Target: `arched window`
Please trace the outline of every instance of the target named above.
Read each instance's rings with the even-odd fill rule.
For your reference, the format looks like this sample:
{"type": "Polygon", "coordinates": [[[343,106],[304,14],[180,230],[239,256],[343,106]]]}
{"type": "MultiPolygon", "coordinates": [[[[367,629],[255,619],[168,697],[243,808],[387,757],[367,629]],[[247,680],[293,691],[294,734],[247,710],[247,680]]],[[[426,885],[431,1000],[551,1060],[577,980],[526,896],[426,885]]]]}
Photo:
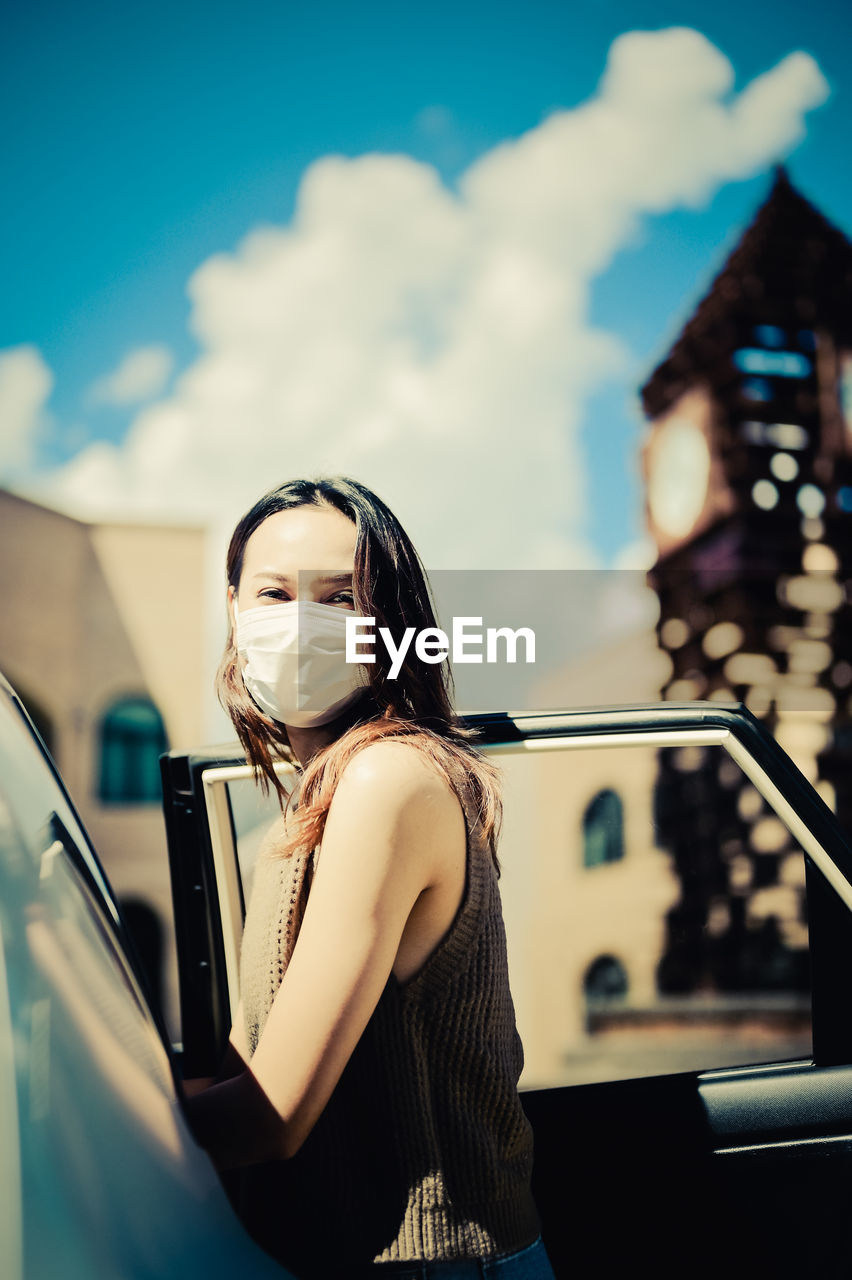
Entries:
{"type": "Polygon", "coordinates": [[[611,789],[604,789],[596,794],[587,806],[583,816],[583,854],[584,866],[592,867],[621,860],[624,855],[623,826],[623,812],[622,803],[617,793],[611,789]]]}
{"type": "Polygon", "coordinates": [[[137,898],[123,898],[120,903],[126,924],[137,950],[140,961],[150,986],[150,992],[159,1009],[162,1010],[164,991],[163,987],[164,947],[163,927],[158,914],[149,903],[137,898]]]}
{"type": "Polygon", "coordinates": [[[115,702],[106,712],[101,723],[100,744],[99,799],[106,804],[132,804],[159,803],[162,796],[158,756],[168,748],[162,717],[155,705],[145,697],[132,697],[115,702]]]}
{"type": "Polygon", "coordinates": [[[610,1001],[622,999],[627,995],[629,983],[626,971],[618,959],[610,955],[603,955],[594,960],[588,968],[584,977],[583,990],[587,1005],[599,1005],[610,1001]]]}

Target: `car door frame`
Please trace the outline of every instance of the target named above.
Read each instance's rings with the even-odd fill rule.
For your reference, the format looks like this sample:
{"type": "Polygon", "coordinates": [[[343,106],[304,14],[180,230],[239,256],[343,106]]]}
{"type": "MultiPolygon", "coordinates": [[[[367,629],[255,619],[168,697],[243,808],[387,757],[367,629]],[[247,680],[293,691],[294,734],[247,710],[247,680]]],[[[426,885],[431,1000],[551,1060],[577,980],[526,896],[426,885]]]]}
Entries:
{"type": "MultiPolygon", "coordinates": [[[[794,1157],[811,1181],[829,1142],[852,1161],[852,999],[843,975],[852,972],[852,848],[831,810],[761,722],[742,705],[710,702],[593,708],[566,712],[484,714],[464,718],[480,735],[477,745],[497,755],[583,746],[717,744],[725,748],[798,840],[805,857],[810,941],[813,1059],[791,1064],[768,1063],[524,1092],[523,1099],[537,1134],[536,1193],[557,1270],[584,1258],[563,1231],[564,1134],[568,1129],[593,1163],[598,1144],[641,1155],[678,1209],[681,1228],[669,1237],[666,1265],[658,1252],[659,1274],[675,1274],[692,1231],[700,1229],[691,1195],[682,1199],[678,1167],[686,1168],[708,1202],[730,1206],[729,1186],[739,1184],[757,1153],[768,1159],[766,1186],[784,1185],[794,1157]]],[[[182,1007],[191,1029],[184,1044],[186,1074],[213,1074],[236,1006],[237,884],[221,870],[236,854],[220,784],[247,771],[243,755],[237,747],[189,756],[170,753],[162,761],[176,909],[189,913],[177,922],[182,1007]]],[[[776,1267],[808,1258],[808,1243],[800,1241],[801,1248],[776,1259],[776,1267]]],[[[766,1241],[755,1235],[750,1244],[758,1261],[766,1241]]],[[[594,1251],[587,1253],[584,1265],[595,1264],[594,1251]]],[[[584,1205],[587,1222],[595,1205],[584,1205]]],[[[633,1233],[645,1230],[637,1217],[633,1233]]]]}
{"type": "MultiPolygon", "coordinates": [[[[763,725],[741,704],[703,703],[665,704],[540,713],[493,713],[467,716],[464,722],[479,731],[478,746],[494,754],[625,743],[663,746],[702,742],[724,746],[779,816],[785,821],[806,855],[808,901],[813,897],[816,916],[810,910],[815,1059],[823,1066],[852,1062],[852,1021],[833,1017],[833,1011],[852,1000],[843,990],[838,962],[845,957],[852,963],[852,936],[841,946],[836,927],[852,913],[852,849],[832,812],[763,725]],[[826,881],[834,893],[822,892],[826,881]]],[[[236,940],[244,908],[239,878],[235,868],[234,838],[221,784],[246,774],[245,756],[236,744],[193,753],[169,752],[160,757],[176,926],[184,1052],[189,1063],[208,1066],[224,1045],[236,1006],[238,951],[236,940]]],[[[280,773],[292,772],[292,767],[282,762],[280,773]]]]}

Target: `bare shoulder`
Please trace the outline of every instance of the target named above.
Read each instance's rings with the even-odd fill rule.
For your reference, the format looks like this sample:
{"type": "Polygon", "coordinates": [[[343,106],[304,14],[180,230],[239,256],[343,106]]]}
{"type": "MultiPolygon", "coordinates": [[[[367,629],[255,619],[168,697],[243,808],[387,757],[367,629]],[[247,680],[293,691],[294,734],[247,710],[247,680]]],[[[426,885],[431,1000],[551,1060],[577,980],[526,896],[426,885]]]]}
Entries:
{"type": "Polygon", "coordinates": [[[341,777],[364,784],[374,781],[385,783],[390,780],[416,787],[427,785],[436,781],[445,787],[449,786],[437,764],[412,742],[402,738],[386,738],[368,744],[360,748],[348,763],[341,777]]]}
{"type": "Polygon", "coordinates": [[[338,789],[353,797],[357,795],[366,799],[380,795],[395,808],[408,808],[414,803],[422,803],[434,811],[442,808],[455,813],[460,809],[459,799],[449,781],[436,762],[412,742],[398,738],[380,740],[362,747],[347,764],[341,775],[338,789]]]}
{"type": "Polygon", "coordinates": [[[455,868],[464,864],[466,845],[466,826],[460,800],[436,764],[411,743],[403,740],[381,740],[361,747],[343,769],[330,804],[319,857],[320,879],[323,865],[337,868],[337,879],[345,883],[356,869],[359,893],[372,886],[383,911],[400,901],[405,908],[400,925],[421,893],[443,883],[455,868]]]}

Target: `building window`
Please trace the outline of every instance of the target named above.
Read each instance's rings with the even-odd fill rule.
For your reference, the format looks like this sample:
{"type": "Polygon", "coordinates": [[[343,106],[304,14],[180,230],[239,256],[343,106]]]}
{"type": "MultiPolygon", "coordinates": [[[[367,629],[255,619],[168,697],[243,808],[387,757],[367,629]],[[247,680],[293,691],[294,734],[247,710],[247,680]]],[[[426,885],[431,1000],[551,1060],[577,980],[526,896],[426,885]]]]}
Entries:
{"type": "Polygon", "coordinates": [[[809,439],[807,431],[798,424],[790,423],[768,423],[753,421],[745,421],[741,424],[740,433],[749,444],[770,446],[782,450],[800,450],[808,447],[809,439]]]}
{"type": "Polygon", "coordinates": [[[841,358],[840,371],[840,378],[838,391],[841,408],[848,435],[852,437],[852,354],[844,352],[841,358]]]}
{"type": "Polygon", "coordinates": [[[767,350],[760,348],[743,348],[734,353],[734,363],[739,370],[747,374],[799,379],[808,377],[812,370],[812,362],[800,352],[767,350]]]}
{"type": "Polygon", "coordinates": [[[134,944],[142,967],[149,984],[150,994],[161,1012],[164,1006],[164,931],[159,915],[149,903],[139,898],[122,898],[120,904],[125,922],[134,944]]]}
{"type": "Polygon", "coordinates": [[[770,481],[764,478],[756,481],[752,488],[751,495],[754,502],[758,507],[764,510],[771,510],[777,506],[779,499],[779,492],[775,485],[770,481]]]}
{"type": "Polygon", "coordinates": [[[768,348],[782,348],[786,343],[786,332],[781,328],[774,325],[764,324],[755,327],[753,333],[754,339],[760,346],[768,348]]]}
{"type": "Polygon", "coordinates": [[[772,387],[767,378],[749,377],[743,380],[741,388],[742,395],[746,400],[765,403],[771,401],[773,394],[772,387]]]}
{"type": "Polygon", "coordinates": [[[584,866],[592,867],[621,860],[624,855],[622,802],[616,792],[611,789],[605,789],[596,794],[587,807],[583,816],[583,836],[584,866]]]}
{"type": "Polygon", "coordinates": [[[610,955],[603,955],[594,960],[586,971],[583,983],[583,991],[587,1005],[597,1005],[611,1001],[624,999],[628,992],[628,978],[625,968],[618,959],[610,955]]]}
{"type": "Polygon", "coordinates": [[[106,712],[101,723],[100,744],[99,799],[106,804],[136,804],[159,803],[162,798],[158,757],[168,748],[162,717],[155,706],[147,697],[125,698],[114,703],[106,712]]]}

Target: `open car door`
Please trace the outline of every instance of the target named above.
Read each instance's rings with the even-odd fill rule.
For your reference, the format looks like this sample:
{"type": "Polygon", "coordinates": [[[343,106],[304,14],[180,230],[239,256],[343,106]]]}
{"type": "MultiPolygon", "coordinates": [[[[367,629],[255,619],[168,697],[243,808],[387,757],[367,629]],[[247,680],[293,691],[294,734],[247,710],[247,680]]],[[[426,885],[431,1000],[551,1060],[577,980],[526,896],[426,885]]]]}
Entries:
{"type": "MultiPolygon", "coordinates": [[[[652,1275],[847,1276],[851,1271],[847,1206],[852,1172],[852,851],[828,806],[761,724],[742,706],[694,702],[537,714],[470,716],[481,735],[479,745],[504,768],[504,825],[500,853],[512,986],[526,1060],[520,1088],[536,1134],[535,1191],[556,1276],[613,1275],[635,1268],[652,1275]]],[[[275,797],[264,797],[236,749],[162,758],[179,961],[183,1057],[187,1076],[216,1072],[238,1001],[239,948],[254,859],[263,833],[279,811],[275,797]]]]}

